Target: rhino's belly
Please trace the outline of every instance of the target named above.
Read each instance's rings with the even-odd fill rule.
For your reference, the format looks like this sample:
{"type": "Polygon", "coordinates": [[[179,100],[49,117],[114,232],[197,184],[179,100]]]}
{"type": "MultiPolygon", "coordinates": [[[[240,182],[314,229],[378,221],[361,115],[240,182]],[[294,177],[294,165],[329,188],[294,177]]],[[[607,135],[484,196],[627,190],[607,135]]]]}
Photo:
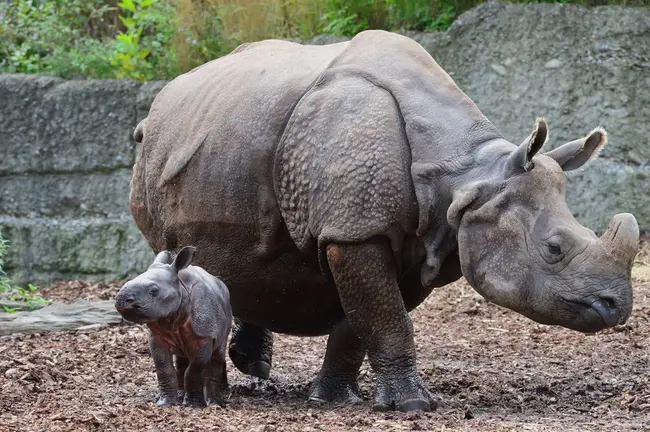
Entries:
{"type": "Polygon", "coordinates": [[[276,332],[307,336],[327,334],[344,316],[336,287],[324,277],[318,264],[316,250],[311,253],[301,253],[281,226],[267,226],[273,233],[259,231],[260,224],[250,225],[219,221],[181,226],[171,226],[168,231],[178,238],[178,244],[191,244],[197,247],[194,263],[224,281],[230,292],[231,303],[234,316],[252,324],[258,325],[276,332]]]}

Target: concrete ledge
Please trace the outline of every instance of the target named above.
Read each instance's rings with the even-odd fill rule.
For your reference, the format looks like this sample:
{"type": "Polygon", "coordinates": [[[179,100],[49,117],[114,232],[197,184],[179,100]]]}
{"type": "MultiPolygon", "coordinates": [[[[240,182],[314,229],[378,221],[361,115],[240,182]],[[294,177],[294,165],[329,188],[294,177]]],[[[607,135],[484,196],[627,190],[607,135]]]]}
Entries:
{"type": "Polygon", "coordinates": [[[80,301],[70,304],[53,304],[32,312],[22,312],[8,313],[0,312],[0,336],[8,335],[16,333],[43,333],[59,331],[81,330],[90,326],[113,324],[118,324],[122,322],[122,317],[115,309],[113,300],[92,302],[80,301]]]}
{"type": "Polygon", "coordinates": [[[123,168],[111,172],[103,173],[39,174],[28,174],[0,176],[0,208],[2,213],[8,216],[21,217],[92,217],[96,216],[107,217],[118,217],[129,214],[128,204],[130,183],[132,169],[123,168]]]}
{"type": "Polygon", "coordinates": [[[18,283],[28,283],[43,284],[58,280],[82,279],[87,280],[122,280],[144,271],[153,260],[153,253],[133,221],[128,217],[110,219],[102,218],[89,218],[68,220],[41,218],[28,219],[5,217],[0,217],[0,230],[11,242],[11,252],[7,257],[5,269],[9,276],[18,283]]]}
{"type": "Polygon", "coordinates": [[[3,146],[3,154],[0,160],[0,174],[18,174],[28,172],[59,172],[103,170],[123,167],[130,168],[134,161],[134,144],[131,131],[135,127],[136,113],[135,101],[140,84],[132,81],[110,80],[87,80],[65,81],[51,78],[10,74],[0,76],[0,99],[4,105],[0,117],[0,140],[3,146]]]}

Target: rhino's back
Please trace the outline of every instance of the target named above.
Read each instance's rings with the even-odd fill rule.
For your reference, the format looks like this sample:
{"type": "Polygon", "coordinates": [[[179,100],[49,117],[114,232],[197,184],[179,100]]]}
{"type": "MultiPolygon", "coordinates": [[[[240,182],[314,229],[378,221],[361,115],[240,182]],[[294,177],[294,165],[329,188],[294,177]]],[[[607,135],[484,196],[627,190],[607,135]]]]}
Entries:
{"type": "Polygon", "coordinates": [[[258,223],[258,214],[267,212],[274,203],[271,177],[274,152],[287,117],[295,103],[333,58],[344,49],[346,43],[321,47],[305,46],[284,41],[271,40],[245,45],[229,55],[208,63],[173,80],[157,96],[151,108],[142,150],[143,162],[135,167],[146,172],[141,183],[146,183],[145,194],[132,193],[132,200],[146,202],[149,213],[167,224],[179,225],[215,221],[253,227],[258,223]]]}

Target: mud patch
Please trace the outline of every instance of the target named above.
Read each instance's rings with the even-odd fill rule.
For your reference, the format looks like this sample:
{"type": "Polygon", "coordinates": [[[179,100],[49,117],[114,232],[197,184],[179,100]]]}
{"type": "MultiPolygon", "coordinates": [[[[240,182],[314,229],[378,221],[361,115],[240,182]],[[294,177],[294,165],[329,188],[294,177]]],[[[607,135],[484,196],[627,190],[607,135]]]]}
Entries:
{"type": "MultiPolygon", "coordinates": [[[[326,338],[299,338],[276,335],[274,363],[269,381],[260,381],[243,376],[228,362],[232,396],[226,409],[212,407],[202,410],[179,408],[158,408],[154,405],[157,392],[153,364],[148,354],[145,327],[120,325],[99,330],[0,337],[0,429],[10,431],[39,430],[149,430],[308,431],[357,430],[556,431],[560,430],[613,431],[650,431],[650,247],[645,245],[634,266],[635,308],[626,326],[589,336],[564,329],[540,325],[505,309],[486,303],[464,281],[435,291],[412,315],[415,329],[419,368],[428,387],[440,397],[440,406],[435,413],[372,413],[373,375],[366,361],[361,369],[360,386],[368,401],[356,406],[334,405],[310,406],[305,403],[310,384],[317,372],[325,350],[326,338]]],[[[44,291],[47,297],[68,302],[76,298],[108,300],[122,284],[97,284],[76,281],[56,285],[44,291]]]]}

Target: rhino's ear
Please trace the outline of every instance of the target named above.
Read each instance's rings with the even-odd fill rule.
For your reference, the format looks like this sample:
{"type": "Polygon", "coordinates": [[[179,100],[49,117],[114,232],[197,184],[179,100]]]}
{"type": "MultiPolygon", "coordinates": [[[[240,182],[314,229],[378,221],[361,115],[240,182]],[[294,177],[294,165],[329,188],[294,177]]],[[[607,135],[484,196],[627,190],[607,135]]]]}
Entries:
{"type": "Polygon", "coordinates": [[[169,252],[165,250],[158,253],[155,258],[153,262],[155,264],[169,264],[171,261],[171,256],[169,252]]]}
{"type": "Polygon", "coordinates": [[[452,202],[447,212],[447,220],[449,224],[453,229],[458,230],[463,215],[470,205],[476,201],[481,195],[481,183],[472,183],[454,192],[452,202]]]}
{"type": "Polygon", "coordinates": [[[579,168],[589,161],[595,159],[607,143],[607,134],[605,130],[599,127],[590,132],[586,137],[564,144],[544,154],[551,157],[561,166],[564,171],[571,171],[579,168]]]}
{"type": "Polygon", "coordinates": [[[548,126],[545,119],[539,117],[535,122],[533,130],[529,136],[519,145],[517,149],[510,154],[508,161],[508,171],[511,173],[518,173],[522,171],[528,171],[532,166],[532,159],[548,140],[548,126]]]}
{"type": "Polygon", "coordinates": [[[178,253],[172,264],[172,267],[177,273],[186,268],[190,265],[193,259],[196,249],[195,247],[191,246],[186,246],[178,253]]]}

